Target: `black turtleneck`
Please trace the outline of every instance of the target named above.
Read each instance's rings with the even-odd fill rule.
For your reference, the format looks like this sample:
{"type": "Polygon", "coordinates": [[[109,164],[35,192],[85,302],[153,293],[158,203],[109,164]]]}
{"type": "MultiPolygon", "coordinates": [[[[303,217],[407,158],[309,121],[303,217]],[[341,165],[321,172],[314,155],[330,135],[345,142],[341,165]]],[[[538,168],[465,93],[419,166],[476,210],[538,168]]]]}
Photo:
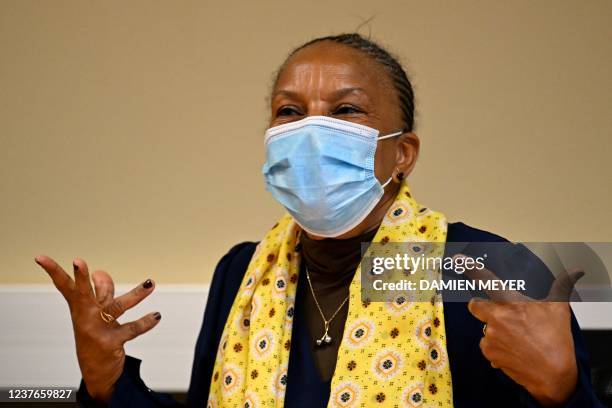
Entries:
{"type": "MultiPolygon", "coordinates": [[[[348,295],[349,287],[361,258],[361,242],[371,243],[378,229],[374,229],[358,236],[347,239],[336,239],[328,238],[320,240],[311,239],[305,233],[301,232],[300,241],[303,265],[308,270],[317,299],[326,319],[330,318],[348,295]]],[[[315,342],[324,334],[324,323],[308,286],[306,279],[303,278],[305,294],[303,304],[306,321],[310,336],[315,363],[320,376],[325,381],[332,379],[337,359],[337,355],[343,332],[348,310],[348,301],[339,311],[330,324],[329,334],[333,343],[320,347],[315,342]]]]}

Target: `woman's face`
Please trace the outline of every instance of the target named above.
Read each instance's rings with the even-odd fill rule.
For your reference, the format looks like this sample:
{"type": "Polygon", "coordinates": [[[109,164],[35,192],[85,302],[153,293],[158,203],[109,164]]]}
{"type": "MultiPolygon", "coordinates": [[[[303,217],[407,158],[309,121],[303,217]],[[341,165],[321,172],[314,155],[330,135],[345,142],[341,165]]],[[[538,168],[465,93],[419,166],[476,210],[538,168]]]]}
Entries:
{"type": "MultiPolygon", "coordinates": [[[[397,93],[385,68],[359,51],[344,45],[326,41],[309,46],[297,52],[286,63],[279,76],[271,97],[271,114],[269,126],[271,127],[317,115],[328,116],[365,125],[379,130],[379,136],[403,130],[404,126],[397,93]]],[[[413,133],[405,133],[399,137],[382,140],[378,143],[375,158],[375,174],[381,183],[401,171],[407,176],[415,162],[419,147],[418,138],[413,133]]],[[[347,238],[367,231],[377,225],[396,194],[398,184],[391,183],[385,190],[385,194],[377,207],[358,227],[338,238],[347,238]]]]}

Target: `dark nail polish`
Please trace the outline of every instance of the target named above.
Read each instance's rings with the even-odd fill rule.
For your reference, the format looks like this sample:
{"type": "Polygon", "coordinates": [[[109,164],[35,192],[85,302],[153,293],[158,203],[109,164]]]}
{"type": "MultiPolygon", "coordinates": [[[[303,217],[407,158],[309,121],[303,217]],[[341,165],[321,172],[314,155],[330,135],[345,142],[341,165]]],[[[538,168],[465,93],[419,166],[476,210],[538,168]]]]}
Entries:
{"type": "Polygon", "coordinates": [[[148,289],[152,287],[153,285],[152,281],[149,279],[148,279],[142,284],[143,288],[148,289]]]}
{"type": "Polygon", "coordinates": [[[154,315],[153,315],[156,320],[160,320],[161,318],[161,314],[159,312],[155,312],[154,315]]]}
{"type": "Polygon", "coordinates": [[[43,266],[41,264],[37,259],[36,257],[35,259],[34,259],[37,264],[41,266],[43,266]]]}
{"type": "Polygon", "coordinates": [[[75,262],[73,262],[73,264],[74,272],[80,271],[79,270],[79,268],[75,262]]]}
{"type": "Polygon", "coordinates": [[[404,176],[403,172],[399,172],[397,175],[397,179],[401,181],[403,180],[404,176]]]}

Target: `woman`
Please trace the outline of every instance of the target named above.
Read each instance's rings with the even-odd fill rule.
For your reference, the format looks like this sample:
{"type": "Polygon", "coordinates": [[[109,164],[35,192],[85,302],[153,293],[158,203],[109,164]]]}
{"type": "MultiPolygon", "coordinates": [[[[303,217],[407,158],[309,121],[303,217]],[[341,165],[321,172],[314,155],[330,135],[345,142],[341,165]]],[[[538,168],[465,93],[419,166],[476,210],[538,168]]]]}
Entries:
{"type": "MultiPolygon", "coordinates": [[[[378,303],[361,300],[359,289],[361,243],[397,241],[470,242],[504,242],[503,238],[457,223],[447,224],[443,215],[417,204],[404,181],[416,164],[420,143],[413,131],[414,111],[412,86],[400,64],[379,45],[354,33],[312,40],[293,51],[278,71],[271,98],[271,117],[266,139],[267,160],[263,168],[267,188],[288,211],[259,244],[248,242],[236,245],[221,259],[215,271],[195,355],[188,400],[189,406],[286,406],[290,407],[357,406],[598,406],[589,381],[587,358],[578,327],[567,302],[488,302],[452,303],[436,299],[416,305],[409,302],[378,303]]],[[[149,279],[129,293],[115,298],[111,276],[99,271],[92,275],[95,290],[90,286],[88,266],[81,258],[74,261],[74,281],[50,257],[36,257],[70,305],[79,362],[83,377],[79,397],[85,405],[146,406],[178,404],[166,395],[150,391],[138,376],[139,360],[125,355],[123,344],[153,328],[162,316],[156,312],[133,322],[120,324],[115,320],[154,291],[154,283],[149,279]]],[[[529,273],[545,273],[540,262],[537,268],[529,273]]],[[[571,283],[579,276],[567,275],[571,283]]]]}

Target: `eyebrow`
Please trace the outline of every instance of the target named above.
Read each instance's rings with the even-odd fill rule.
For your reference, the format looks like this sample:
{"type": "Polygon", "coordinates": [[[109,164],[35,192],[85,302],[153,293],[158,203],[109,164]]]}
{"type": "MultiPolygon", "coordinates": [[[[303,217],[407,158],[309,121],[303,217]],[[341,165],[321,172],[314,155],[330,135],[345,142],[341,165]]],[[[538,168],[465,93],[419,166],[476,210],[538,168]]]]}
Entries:
{"type": "MultiPolygon", "coordinates": [[[[365,90],[360,87],[345,87],[347,88],[342,88],[332,92],[329,99],[339,99],[349,94],[354,93],[361,93],[366,94],[365,90]]],[[[281,89],[273,92],[272,98],[276,98],[278,96],[285,96],[289,98],[298,99],[299,95],[297,92],[289,90],[281,89]]]]}
{"type": "Polygon", "coordinates": [[[366,94],[365,90],[363,88],[359,87],[348,87],[346,88],[342,88],[333,92],[332,91],[331,98],[334,99],[339,99],[352,93],[361,93],[366,94]]]}

